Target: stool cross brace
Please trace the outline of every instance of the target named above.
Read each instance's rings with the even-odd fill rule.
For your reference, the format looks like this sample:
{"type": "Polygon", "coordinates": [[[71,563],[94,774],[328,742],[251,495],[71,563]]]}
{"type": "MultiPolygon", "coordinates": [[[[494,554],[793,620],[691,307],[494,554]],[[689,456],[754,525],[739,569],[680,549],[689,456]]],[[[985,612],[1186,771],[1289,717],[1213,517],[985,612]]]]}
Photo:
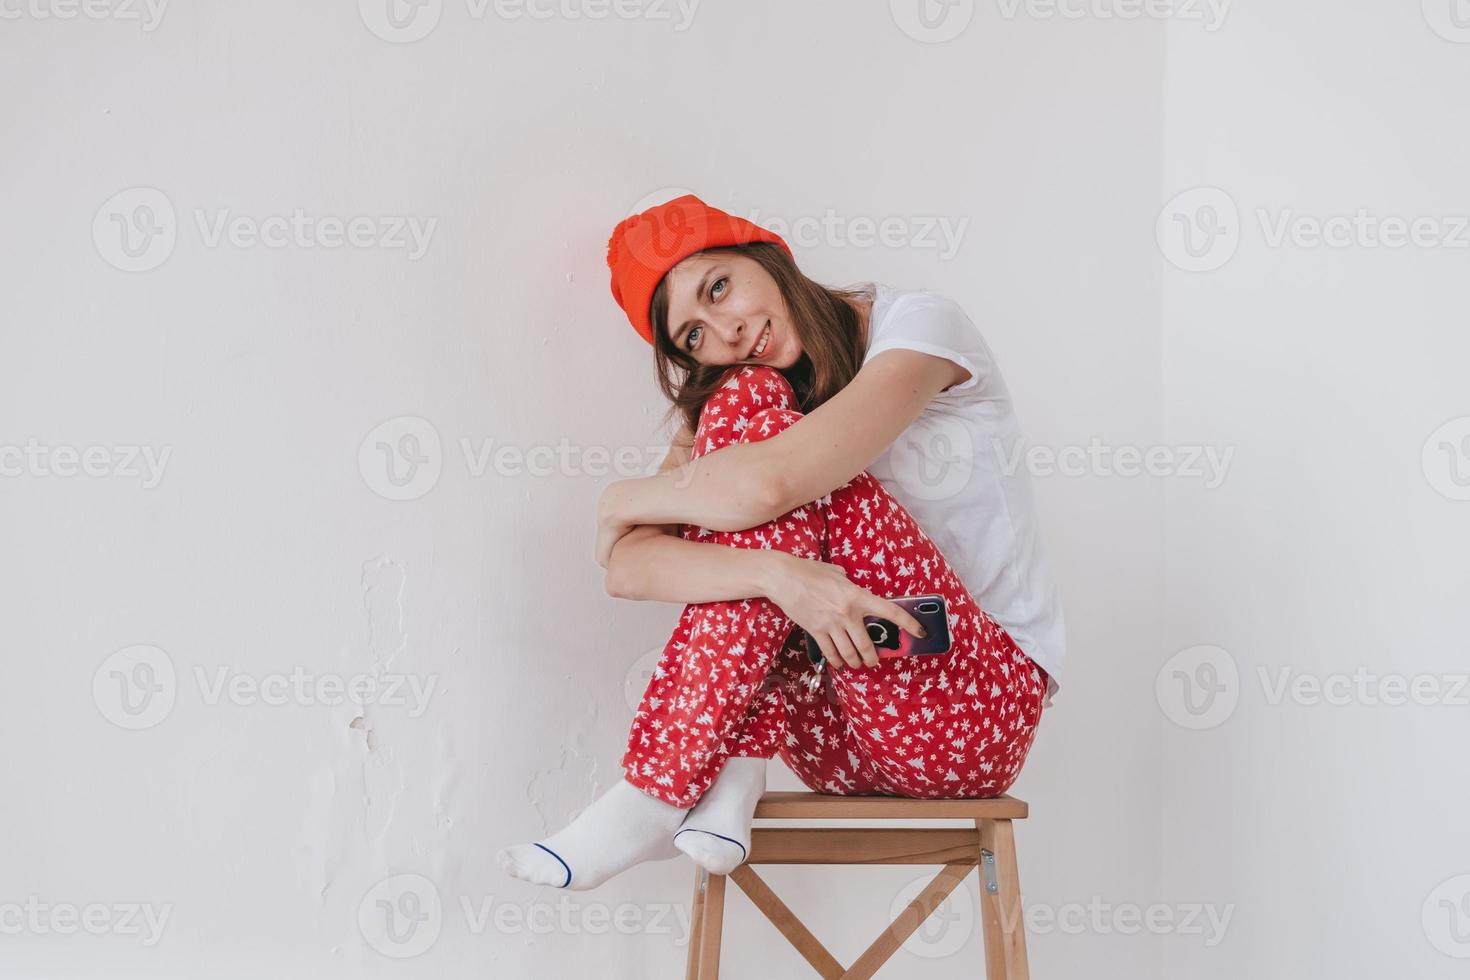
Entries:
{"type": "MultiPolygon", "coordinates": [[[[985,800],[915,800],[887,797],[831,797],[808,793],[766,793],[756,811],[756,817],[919,819],[964,817],[973,822],[973,828],[754,828],[750,858],[728,876],[822,978],[860,980],[872,977],[976,866],[980,871],[980,897],[987,980],[1025,980],[1029,978],[1012,821],[1027,816],[1026,803],[1007,797],[985,800]],[[941,865],[938,872],[849,968],[843,966],[753,868],[757,864],[941,865]]],[[[690,980],[718,980],[726,876],[701,871],[697,875],[686,977],[690,980]]]]}

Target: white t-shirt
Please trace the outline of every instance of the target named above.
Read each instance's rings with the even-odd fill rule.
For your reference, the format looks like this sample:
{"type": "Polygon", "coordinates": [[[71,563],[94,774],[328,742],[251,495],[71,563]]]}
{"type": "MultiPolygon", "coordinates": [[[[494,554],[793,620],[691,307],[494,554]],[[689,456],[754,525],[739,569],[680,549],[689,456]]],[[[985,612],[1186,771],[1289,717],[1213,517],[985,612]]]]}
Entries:
{"type": "Polygon", "coordinates": [[[1026,469],[1006,462],[1020,459],[1021,435],[1007,387],[980,331],[955,302],[926,290],[899,290],[878,283],[859,284],[874,296],[865,362],[886,350],[911,349],[955,361],[971,374],[969,379],[934,396],[908,428],[867,468],[910,512],[954,568],[977,603],[1001,624],[1024,652],[1050,675],[1046,704],[1058,689],[1065,653],[1065,626],[1057,590],[1045,559],[1026,469]]]}

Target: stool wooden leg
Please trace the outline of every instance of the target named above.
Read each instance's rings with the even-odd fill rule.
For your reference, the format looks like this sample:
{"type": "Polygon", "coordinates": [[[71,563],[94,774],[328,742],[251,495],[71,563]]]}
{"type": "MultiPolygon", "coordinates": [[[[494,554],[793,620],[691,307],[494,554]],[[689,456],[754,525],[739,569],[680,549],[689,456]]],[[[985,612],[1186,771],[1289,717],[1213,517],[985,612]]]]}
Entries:
{"type": "Polygon", "coordinates": [[[702,919],[698,980],[718,980],[726,875],[708,874],[707,878],[702,919]]]}
{"type": "Polygon", "coordinates": [[[977,820],[981,848],[980,875],[981,910],[983,919],[987,980],[1030,980],[1019,876],[1012,820],[977,820]],[[990,892],[989,881],[993,878],[996,892],[990,892]]]}
{"type": "Polygon", "coordinates": [[[699,960],[703,929],[703,917],[705,905],[705,880],[708,873],[696,866],[696,877],[691,908],[689,946],[686,963],[686,980],[699,980],[699,960]]]}

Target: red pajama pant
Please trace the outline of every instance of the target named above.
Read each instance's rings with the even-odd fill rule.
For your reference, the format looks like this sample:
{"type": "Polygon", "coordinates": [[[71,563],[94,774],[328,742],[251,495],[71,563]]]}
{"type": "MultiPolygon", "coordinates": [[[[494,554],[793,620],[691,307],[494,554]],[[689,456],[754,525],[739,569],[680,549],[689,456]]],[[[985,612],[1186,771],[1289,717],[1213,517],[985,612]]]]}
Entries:
{"type": "MultiPolygon", "coordinates": [[[[686,605],[637,709],[622,766],[628,781],[650,795],[683,809],[695,805],[730,756],[769,758],[776,754],[814,791],[847,795],[883,794],[919,798],[987,797],[1002,794],[1015,779],[1033,742],[1047,677],[973,599],[954,570],[911,516],[877,479],[864,472],[828,495],[747,531],[718,532],[683,524],[682,537],[742,548],[774,549],[839,565],[853,583],[883,597],[938,593],[947,599],[952,645],[945,655],[884,658],[876,668],[819,669],[808,661],[801,632],[779,607],[764,597],[686,605]]],[[[695,458],[734,443],[768,439],[801,418],[790,383],[772,367],[743,367],[706,401],[691,454],[695,458]]]]}

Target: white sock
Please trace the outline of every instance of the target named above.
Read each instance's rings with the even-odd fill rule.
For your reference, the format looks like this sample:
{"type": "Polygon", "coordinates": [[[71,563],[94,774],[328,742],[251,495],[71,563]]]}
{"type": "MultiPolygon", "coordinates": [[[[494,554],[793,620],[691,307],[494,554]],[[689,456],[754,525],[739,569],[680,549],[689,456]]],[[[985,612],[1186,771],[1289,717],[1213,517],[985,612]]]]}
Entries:
{"type": "Polygon", "coordinates": [[[615,875],[643,861],[676,857],[678,852],[670,847],[669,836],[689,812],[647,795],[623,779],[587,807],[569,825],[540,843],[514,845],[497,852],[497,862],[508,874],[531,882],[578,890],[594,888],[615,875]]]}
{"type": "Polygon", "coordinates": [[[755,808],[765,789],[766,758],[734,757],[727,760],[714,782],[688,814],[674,837],[674,844],[701,867],[713,874],[727,874],[746,860],[750,846],[750,834],[755,808]]]}

